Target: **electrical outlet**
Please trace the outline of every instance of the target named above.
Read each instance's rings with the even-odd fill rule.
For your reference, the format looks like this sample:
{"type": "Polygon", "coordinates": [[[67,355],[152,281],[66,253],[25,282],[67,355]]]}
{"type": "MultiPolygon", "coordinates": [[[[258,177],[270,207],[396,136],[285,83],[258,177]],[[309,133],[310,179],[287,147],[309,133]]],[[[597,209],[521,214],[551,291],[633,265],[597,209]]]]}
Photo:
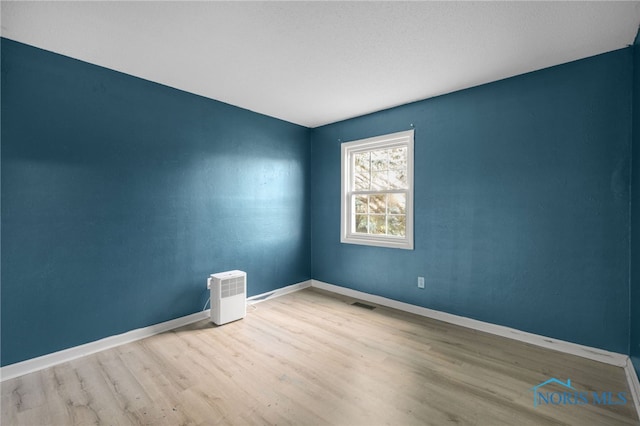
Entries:
{"type": "Polygon", "coordinates": [[[418,282],[417,284],[418,288],[423,289],[425,288],[425,284],[424,277],[418,277],[418,282]]]}

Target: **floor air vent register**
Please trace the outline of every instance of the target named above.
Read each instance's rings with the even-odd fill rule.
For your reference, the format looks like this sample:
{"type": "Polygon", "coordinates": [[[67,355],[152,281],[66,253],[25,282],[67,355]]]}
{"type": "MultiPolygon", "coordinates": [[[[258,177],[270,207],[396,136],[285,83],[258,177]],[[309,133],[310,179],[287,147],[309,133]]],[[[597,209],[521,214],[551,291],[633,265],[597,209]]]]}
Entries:
{"type": "Polygon", "coordinates": [[[354,302],[350,305],[366,309],[371,310],[375,309],[375,306],[374,306],[359,302],[354,302]]]}

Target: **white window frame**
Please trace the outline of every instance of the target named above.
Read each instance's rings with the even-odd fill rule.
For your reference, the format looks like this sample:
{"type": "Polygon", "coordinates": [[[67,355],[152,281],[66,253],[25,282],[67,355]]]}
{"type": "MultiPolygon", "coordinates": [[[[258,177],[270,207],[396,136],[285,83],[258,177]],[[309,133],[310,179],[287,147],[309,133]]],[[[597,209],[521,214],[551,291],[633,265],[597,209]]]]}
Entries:
{"type": "MultiPolygon", "coordinates": [[[[348,142],[341,143],[341,242],[344,243],[413,250],[414,244],[414,211],[413,207],[414,189],[414,129],[411,130],[348,142]],[[353,222],[355,218],[354,206],[351,201],[354,190],[354,182],[355,154],[359,152],[390,148],[407,147],[407,190],[399,190],[406,193],[405,217],[406,223],[405,236],[376,235],[353,232],[353,222]]],[[[384,190],[372,191],[372,193],[384,193],[384,190]]],[[[392,192],[399,192],[395,188],[392,192]]]]}

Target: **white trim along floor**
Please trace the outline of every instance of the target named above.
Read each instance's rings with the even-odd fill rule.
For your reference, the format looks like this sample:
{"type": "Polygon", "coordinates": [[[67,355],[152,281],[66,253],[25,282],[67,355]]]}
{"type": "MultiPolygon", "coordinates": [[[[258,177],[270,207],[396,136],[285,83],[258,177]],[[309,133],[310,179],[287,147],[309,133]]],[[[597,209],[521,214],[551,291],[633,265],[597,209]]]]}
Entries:
{"type": "MultiPolygon", "coordinates": [[[[632,363],[627,355],[607,351],[534,334],[506,327],[422,307],[334,285],[316,280],[309,280],[269,292],[253,296],[247,299],[247,303],[251,305],[309,287],[313,287],[372,303],[488,333],[551,349],[624,368],[638,415],[640,418],[640,383],[632,363]]],[[[104,350],[151,336],[205,319],[209,317],[209,309],[190,315],[117,335],[2,367],[0,369],[0,381],[4,381],[104,350]]]]}

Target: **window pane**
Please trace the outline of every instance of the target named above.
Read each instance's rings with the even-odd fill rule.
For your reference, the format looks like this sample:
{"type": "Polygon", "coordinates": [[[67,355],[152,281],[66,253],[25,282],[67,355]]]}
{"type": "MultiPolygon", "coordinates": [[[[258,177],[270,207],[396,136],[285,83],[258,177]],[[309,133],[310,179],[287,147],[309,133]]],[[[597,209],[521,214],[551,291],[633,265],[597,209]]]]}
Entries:
{"type": "Polygon", "coordinates": [[[387,203],[385,194],[378,194],[369,196],[369,213],[376,214],[386,214],[386,203],[387,203]]]}
{"type": "Polygon", "coordinates": [[[359,173],[354,176],[355,184],[355,189],[358,190],[369,190],[370,188],[370,175],[367,173],[359,173]]]}
{"type": "Polygon", "coordinates": [[[371,152],[371,169],[375,171],[376,170],[388,170],[388,163],[387,159],[388,155],[388,150],[375,150],[371,152]]]}
{"type": "Polygon", "coordinates": [[[364,152],[366,153],[361,153],[355,154],[355,169],[356,173],[368,172],[370,169],[370,152],[364,152]]]}
{"type": "Polygon", "coordinates": [[[390,189],[389,182],[389,176],[387,171],[380,172],[372,172],[371,190],[390,189]]]}
{"type": "Polygon", "coordinates": [[[365,195],[357,195],[359,196],[355,196],[355,212],[358,213],[367,213],[368,197],[365,195]]]}
{"type": "Polygon", "coordinates": [[[406,195],[403,193],[388,194],[388,214],[405,214],[406,206],[406,195]]]}
{"type": "Polygon", "coordinates": [[[386,215],[369,215],[369,234],[386,234],[386,215]]]}
{"type": "Polygon", "coordinates": [[[355,218],[355,232],[362,233],[368,233],[368,216],[366,215],[356,215],[355,218]]]}
{"type": "Polygon", "coordinates": [[[388,217],[388,225],[389,235],[401,236],[405,236],[406,228],[406,216],[402,215],[392,215],[388,217]]]}
{"type": "Polygon", "coordinates": [[[390,150],[389,157],[389,169],[406,169],[407,159],[407,149],[403,147],[404,148],[395,148],[390,150]]]}
{"type": "Polygon", "coordinates": [[[388,172],[389,174],[389,188],[407,188],[407,178],[405,170],[393,170],[388,172]]]}

